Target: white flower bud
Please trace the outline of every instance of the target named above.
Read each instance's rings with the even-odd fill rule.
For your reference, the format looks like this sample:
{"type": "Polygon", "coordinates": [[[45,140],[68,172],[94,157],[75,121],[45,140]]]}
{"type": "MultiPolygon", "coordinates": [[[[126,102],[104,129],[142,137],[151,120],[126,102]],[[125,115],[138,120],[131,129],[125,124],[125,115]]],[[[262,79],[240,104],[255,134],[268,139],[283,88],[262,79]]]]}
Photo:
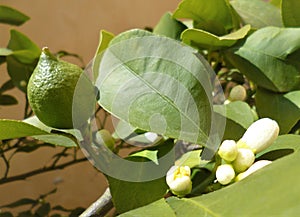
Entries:
{"type": "Polygon", "coordinates": [[[276,121],[272,120],[268,118],[264,118],[258,120],[252,124],[251,125],[246,131],[242,138],[238,141],[238,147],[246,147],[251,149],[254,153],[258,153],[267,148],[273,143],[278,136],[279,132],[279,127],[276,121]]]}
{"type": "Polygon", "coordinates": [[[233,140],[224,140],[219,148],[218,155],[219,153],[220,157],[226,161],[230,162],[235,160],[238,152],[238,150],[236,142],[233,140]]]}
{"type": "Polygon", "coordinates": [[[240,148],[239,147],[237,156],[236,158],[232,163],[234,170],[238,173],[243,172],[249,168],[253,163],[255,159],[254,153],[249,149],[245,148],[240,148]]]}
{"type": "Polygon", "coordinates": [[[192,184],[190,176],[191,175],[191,171],[189,167],[187,166],[172,166],[167,173],[166,178],[166,182],[168,185],[173,194],[174,194],[180,197],[185,196],[185,195],[190,193],[192,189],[192,184]]]}
{"type": "Polygon", "coordinates": [[[249,169],[244,172],[239,174],[236,178],[235,181],[239,181],[243,179],[256,171],[262,168],[271,163],[273,162],[271,161],[265,160],[261,160],[256,162],[251,166],[250,165],[249,169]]]}
{"type": "Polygon", "coordinates": [[[231,101],[244,101],[246,99],[247,95],[247,93],[245,87],[241,85],[236,85],[238,86],[233,87],[231,91],[230,92],[228,99],[231,101]]]}
{"type": "Polygon", "coordinates": [[[216,171],[216,177],[218,182],[223,185],[227,185],[228,184],[233,180],[235,176],[235,172],[232,166],[233,165],[228,164],[224,164],[219,166],[218,167],[216,171]]]}

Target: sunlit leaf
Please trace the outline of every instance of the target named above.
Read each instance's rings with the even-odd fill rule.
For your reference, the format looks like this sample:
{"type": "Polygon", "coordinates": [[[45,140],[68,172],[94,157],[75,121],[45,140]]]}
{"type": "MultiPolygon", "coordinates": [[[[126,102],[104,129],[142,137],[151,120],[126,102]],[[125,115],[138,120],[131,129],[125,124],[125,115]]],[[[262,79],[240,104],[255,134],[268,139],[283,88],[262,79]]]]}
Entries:
{"type": "Polygon", "coordinates": [[[280,9],[273,5],[265,1],[259,0],[231,0],[230,3],[240,16],[244,22],[246,24],[250,24],[251,26],[252,27],[257,29],[262,28],[268,26],[273,26],[282,27],[281,15],[280,14],[280,9]]]}
{"type": "Polygon", "coordinates": [[[121,34],[112,40],[109,48],[102,58],[100,67],[102,75],[98,77],[96,84],[100,91],[100,105],[115,116],[127,122],[134,127],[147,131],[158,133],[173,138],[178,138],[187,141],[204,143],[207,139],[207,134],[210,127],[210,100],[206,94],[210,89],[209,73],[211,69],[201,57],[198,58],[193,49],[183,45],[176,41],[165,37],[158,36],[142,30],[132,30],[121,34]]]}
{"type": "Polygon", "coordinates": [[[235,44],[238,40],[243,38],[246,36],[250,29],[250,25],[246,25],[240,29],[235,32],[222,36],[217,36],[213,34],[200,29],[188,29],[183,32],[181,36],[182,39],[184,43],[197,47],[201,49],[206,49],[210,51],[211,51],[224,48],[229,47],[235,44]]]}
{"type": "Polygon", "coordinates": [[[177,40],[181,40],[180,39],[181,32],[187,28],[183,23],[173,18],[171,13],[168,12],[163,15],[158,23],[153,30],[153,33],[160,35],[166,36],[177,40]]]}

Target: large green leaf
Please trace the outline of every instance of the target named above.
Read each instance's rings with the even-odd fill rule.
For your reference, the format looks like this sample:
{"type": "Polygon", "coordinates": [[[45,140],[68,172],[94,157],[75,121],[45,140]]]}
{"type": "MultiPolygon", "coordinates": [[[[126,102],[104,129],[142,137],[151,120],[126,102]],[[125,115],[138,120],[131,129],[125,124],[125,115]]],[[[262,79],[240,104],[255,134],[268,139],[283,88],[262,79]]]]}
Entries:
{"type": "Polygon", "coordinates": [[[29,124],[21,121],[15,120],[7,120],[3,119],[1,120],[0,121],[0,129],[2,129],[0,132],[0,140],[11,139],[29,136],[38,135],[48,134],[49,133],[29,124]]]}
{"type": "Polygon", "coordinates": [[[224,115],[223,110],[223,106],[217,105],[214,106],[214,111],[218,114],[226,117],[226,124],[225,131],[223,137],[223,139],[230,139],[237,140],[241,138],[241,137],[249,126],[255,121],[255,117],[250,107],[247,103],[240,101],[236,101],[230,103],[226,105],[225,106],[226,113],[224,115]]]}
{"type": "Polygon", "coordinates": [[[260,0],[233,0],[229,2],[238,13],[244,22],[246,24],[250,24],[252,27],[257,29],[262,28],[268,26],[274,26],[281,27],[282,25],[281,17],[280,13],[280,9],[273,5],[267,2],[260,0]]]}
{"type": "Polygon", "coordinates": [[[143,130],[157,133],[169,137],[202,144],[206,143],[211,121],[211,111],[210,104],[211,90],[210,77],[211,69],[203,58],[197,54],[195,50],[167,37],[158,36],[142,30],[132,30],[121,34],[112,40],[101,61],[100,68],[100,73],[96,85],[100,91],[100,98],[99,102],[102,107],[117,117],[127,122],[132,126],[143,130]]]}
{"type": "Polygon", "coordinates": [[[198,29],[188,29],[183,32],[181,36],[184,43],[197,47],[201,49],[206,49],[211,51],[224,48],[229,47],[235,44],[238,40],[243,38],[246,36],[250,29],[250,25],[246,25],[240,29],[235,32],[225,35],[219,37],[211,33],[198,29]]]}
{"type": "Polygon", "coordinates": [[[58,134],[50,133],[44,130],[22,121],[14,120],[9,120],[1,119],[0,122],[0,129],[4,129],[0,131],[0,140],[12,139],[24,137],[28,137],[29,136],[42,141],[52,144],[65,147],[74,147],[78,146],[74,139],[70,138],[70,137],[58,134]]]}
{"type": "Polygon", "coordinates": [[[208,1],[204,0],[183,0],[179,5],[174,14],[174,18],[186,18],[194,20],[195,28],[199,28],[217,35],[223,35],[227,33],[227,31],[235,27],[234,24],[235,24],[233,12],[227,0],[212,0],[208,1]]]}
{"type": "Polygon", "coordinates": [[[300,1],[298,0],[282,0],[281,3],[281,7],[282,19],[285,27],[300,27],[300,15],[299,11],[300,5],[300,1]]]}
{"type": "Polygon", "coordinates": [[[277,92],[285,92],[296,89],[299,89],[300,85],[300,70],[298,61],[289,58],[289,56],[300,48],[300,28],[289,28],[267,27],[257,31],[247,38],[246,42],[235,52],[239,57],[228,53],[227,56],[235,67],[239,68],[242,73],[243,73],[258,85],[267,89],[277,92]]]}
{"type": "Polygon", "coordinates": [[[285,135],[278,138],[275,143],[276,147],[292,148],[295,152],[277,160],[271,164],[249,176],[243,180],[217,191],[205,195],[187,199],[181,199],[173,197],[167,199],[165,203],[169,205],[168,209],[162,200],[147,206],[126,213],[122,216],[130,217],[137,216],[136,213],[149,213],[148,217],[156,217],[150,212],[150,206],[152,210],[157,207],[162,213],[164,209],[169,213],[171,208],[177,217],[196,217],[200,216],[217,217],[225,217],[238,216],[242,217],[263,216],[269,216],[284,217],[288,216],[295,217],[299,215],[300,211],[300,206],[298,202],[298,198],[300,193],[300,188],[298,184],[300,181],[299,166],[300,156],[299,152],[300,148],[300,136],[292,135],[285,135]]]}
{"type": "Polygon", "coordinates": [[[136,209],[125,213],[120,215],[120,217],[176,217],[176,215],[175,213],[165,201],[165,199],[162,199],[148,205],[144,208],[136,209]]]}
{"type": "Polygon", "coordinates": [[[166,36],[177,40],[181,40],[180,39],[181,32],[187,28],[183,23],[173,18],[171,13],[168,12],[163,15],[158,23],[153,30],[153,33],[160,35],[166,36]]]}
{"type": "MultiPolygon", "coordinates": [[[[118,212],[122,213],[135,208],[143,206],[162,198],[166,194],[168,187],[165,180],[165,176],[150,181],[138,182],[133,182],[121,180],[107,176],[114,204],[118,212]]],[[[143,150],[130,155],[126,160],[143,163],[144,162],[150,163],[154,166],[159,170],[162,165],[160,165],[160,159],[173,148],[174,144],[171,140],[167,140],[164,145],[157,146],[152,148],[148,150],[143,150]],[[150,151],[156,155],[149,156],[150,151]]],[[[152,172],[150,171],[141,171],[146,169],[142,167],[142,170],[138,171],[131,171],[129,172],[142,174],[144,172],[152,172]]]]}
{"type": "Polygon", "coordinates": [[[26,92],[27,86],[28,81],[38,61],[40,54],[40,50],[38,46],[34,43],[25,35],[15,30],[11,30],[10,40],[7,48],[13,51],[6,59],[7,63],[7,70],[9,74],[13,81],[14,85],[24,92],[26,92]]]}
{"type": "Polygon", "coordinates": [[[17,26],[22,24],[31,18],[29,18],[29,17],[17,10],[7,6],[1,5],[0,6],[0,23],[4,23],[12,25],[17,25],[17,26]]]}
{"type": "MultiPolygon", "coordinates": [[[[39,57],[40,53],[41,52],[39,47],[28,38],[27,36],[20,32],[16,30],[12,29],[10,32],[10,39],[7,48],[12,50],[14,51],[27,50],[32,52],[33,57],[39,57]]],[[[20,58],[20,61],[22,61],[22,58],[20,58]]]]}
{"type": "Polygon", "coordinates": [[[282,94],[272,92],[259,88],[255,96],[256,104],[258,113],[260,117],[268,117],[277,121],[280,127],[280,133],[283,134],[288,133],[292,128],[300,119],[300,91],[294,91],[282,94]]]}

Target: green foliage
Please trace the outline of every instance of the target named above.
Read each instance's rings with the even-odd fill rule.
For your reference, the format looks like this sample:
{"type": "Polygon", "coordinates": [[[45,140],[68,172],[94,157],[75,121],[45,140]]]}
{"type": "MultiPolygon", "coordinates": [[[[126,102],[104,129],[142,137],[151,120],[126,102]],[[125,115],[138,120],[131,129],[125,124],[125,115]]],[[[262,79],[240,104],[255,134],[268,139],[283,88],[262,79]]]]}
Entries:
{"type": "Polygon", "coordinates": [[[280,11],[278,8],[271,4],[267,2],[260,0],[250,0],[252,1],[244,0],[233,0],[229,2],[232,6],[237,12],[245,24],[250,24],[252,28],[258,29],[261,28],[269,26],[273,26],[282,27],[282,22],[281,18],[280,11]]]}
{"type": "Polygon", "coordinates": [[[241,137],[249,126],[255,121],[255,117],[250,107],[247,103],[240,101],[235,101],[237,102],[232,102],[226,105],[225,108],[226,112],[224,115],[223,111],[223,107],[219,105],[214,106],[214,111],[219,115],[226,117],[226,124],[225,131],[223,137],[224,141],[226,139],[230,139],[237,140],[241,138],[241,137]]]}
{"type": "Polygon", "coordinates": [[[213,34],[200,29],[188,29],[183,32],[181,36],[184,43],[194,46],[200,49],[206,49],[210,51],[216,50],[233,46],[239,39],[243,39],[246,36],[250,29],[250,25],[246,25],[240,29],[235,32],[225,35],[219,37],[213,34]]]}
{"type": "MultiPolygon", "coordinates": [[[[166,37],[157,36],[141,30],[131,30],[118,36],[113,39],[107,53],[107,58],[111,58],[111,52],[116,58],[111,65],[111,59],[107,60],[105,75],[103,74],[97,86],[101,95],[99,102],[100,105],[115,116],[129,123],[134,127],[147,131],[151,131],[160,134],[173,138],[178,138],[187,141],[205,143],[207,139],[207,135],[210,124],[210,113],[209,100],[203,87],[199,81],[200,77],[208,89],[210,89],[209,84],[208,69],[205,62],[203,62],[194,55],[194,50],[166,37]],[[130,49],[133,47],[142,47],[142,49],[130,49]],[[139,38],[141,40],[125,40],[129,39],[139,38]],[[160,114],[161,116],[155,118],[155,114],[160,114]],[[195,100],[191,101],[188,105],[186,100],[195,100]],[[123,91],[120,87],[120,81],[122,84],[123,91]],[[158,82],[153,82],[154,78],[158,82]],[[126,95],[121,95],[125,91],[126,95]],[[192,99],[188,94],[192,94],[192,99]]],[[[104,55],[102,62],[106,63],[104,55]]]]}
{"type": "Polygon", "coordinates": [[[265,27],[257,31],[247,38],[246,42],[235,51],[236,56],[228,53],[227,57],[231,62],[237,68],[258,85],[267,89],[277,92],[285,92],[296,89],[299,89],[300,82],[299,73],[299,67],[297,62],[289,58],[289,55],[298,50],[300,45],[300,39],[299,35],[300,29],[294,28],[265,27]]]}
{"type": "Polygon", "coordinates": [[[289,133],[293,127],[300,119],[300,91],[293,91],[286,93],[276,93],[272,92],[259,88],[256,94],[256,104],[258,113],[260,117],[268,117],[273,119],[277,121],[280,127],[280,133],[283,134],[289,133]]]}
{"type": "Polygon", "coordinates": [[[272,164],[241,181],[223,189],[206,195],[189,199],[180,199],[172,197],[165,200],[161,200],[148,206],[128,212],[120,216],[138,216],[138,213],[147,213],[147,217],[154,217],[158,210],[162,213],[166,211],[171,213],[170,207],[173,212],[171,216],[189,216],[193,217],[200,216],[250,216],[267,216],[271,215],[282,216],[294,216],[300,211],[297,202],[297,198],[300,192],[300,190],[294,183],[300,182],[300,177],[298,173],[299,152],[300,148],[299,144],[300,140],[300,136],[290,135],[286,135],[278,138],[273,147],[276,149],[289,148],[293,149],[294,153],[277,160],[272,164]],[[280,191],[281,197],[276,196],[280,191]],[[285,177],[293,177],[291,180],[285,177]]]}
{"type": "Polygon", "coordinates": [[[236,23],[235,19],[236,19],[230,6],[229,1],[225,0],[213,0],[209,1],[201,0],[183,0],[178,6],[176,10],[173,15],[174,18],[184,18],[193,19],[195,28],[199,28],[212,33],[216,35],[224,35],[230,30],[236,27],[236,23]]]}
{"type": "Polygon", "coordinates": [[[11,34],[8,46],[7,47],[11,52],[6,57],[7,66],[7,70],[15,86],[24,92],[26,92],[27,86],[28,81],[37,63],[40,54],[40,50],[38,46],[34,43],[26,36],[20,32],[16,30],[11,30],[11,34]]]}
{"type": "Polygon", "coordinates": [[[13,8],[7,6],[1,5],[0,6],[0,23],[3,23],[13,25],[17,25],[17,26],[21,25],[26,22],[26,21],[30,19],[28,16],[17,10],[13,8]]]}
{"type": "MultiPolygon", "coordinates": [[[[113,135],[115,143],[108,157],[120,154],[121,149],[132,147],[129,143],[140,146],[133,152],[129,151],[129,155],[124,160],[149,163],[158,169],[167,169],[160,158],[170,151],[172,156],[168,163],[172,164],[188,166],[192,169],[191,179],[193,183],[192,192],[185,198],[177,198],[168,193],[168,187],[164,176],[151,181],[133,182],[106,175],[109,185],[113,203],[119,216],[165,217],[186,216],[297,216],[300,211],[298,200],[300,189],[295,183],[300,181],[298,165],[300,160],[300,136],[283,134],[299,134],[300,124],[300,33],[299,0],[273,0],[269,2],[260,0],[182,0],[173,14],[168,12],[164,14],[152,32],[136,29],[124,32],[116,36],[108,31],[101,30],[99,44],[92,64],[91,64],[95,85],[99,90],[99,110],[105,116],[104,120],[95,116],[101,128],[105,126],[107,112],[120,119],[113,135]],[[218,136],[228,139],[239,140],[250,125],[258,118],[268,117],[278,122],[281,134],[272,146],[256,155],[256,160],[266,159],[274,162],[242,180],[229,186],[223,186],[215,181],[216,168],[222,163],[216,152],[220,142],[218,136]],[[245,102],[237,101],[226,104],[230,90],[237,85],[242,85],[246,88],[247,98],[245,102]],[[146,132],[158,133],[158,140],[153,142],[146,138],[146,132]],[[173,143],[183,144],[180,151],[173,143]],[[207,152],[213,152],[210,159],[206,159],[207,152]],[[219,128],[211,134],[211,128],[219,128]],[[215,145],[216,147],[207,146],[206,143],[215,145]],[[214,116],[217,123],[212,124],[214,116]],[[189,19],[185,23],[180,19],[189,19]],[[225,133],[219,132],[224,127],[225,133]],[[221,123],[224,118],[227,123],[221,123]]],[[[30,153],[44,146],[63,146],[64,150],[53,157],[53,166],[45,168],[50,171],[62,157],[69,156],[68,148],[77,146],[87,135],[74,129],[66,130],[58,130],[42,124],[35,116],[26,119],[33,114],[28,106],[25,110],[25,121],[7,120],[0,120],[0,140],[0,154],[7,166],[6,175],[0,180],[3,184],[8,177],[9,163],[5,155],[8,151],[13,150],[13,155],[19,152],[30,153]],[[21,138],[16,144],[12,144],[13,139],[21,138]]],[[[40,55],[40,49],[26,35],[13,29],[7,48],[0,48],[0,64],[6,62],[10,79],[0,87],[0,105],[12,105],[17,103],[16,99],[6,92],[16,87],[26,93],[26,85],[40,55]]],[[[33,209],[19,213],[19,216],[60,216],[52,211],[70,212],[70,216],[77,216],[82,212],[82,208],[71,210],[58,205],[54,207],[45,201],[25,198],[4,206],[13,208],[25,205],[32,205],[33,209]]],[[[15,25],[23,24],[29,17],[13,9],[0,5],[0,22],[15,25]]],[[[137,178],[149,172],[142,166],[135,171],[131,171],[137,178]]],[[[3,212],[0,216],[13,216],[8,212],[3,212]]],[[[91,158],[105,156],[91,153],[91,158]]],[[[68,55],[68,52],[59,52],[58,55],[68,55]]],[[[75,153],[74,162],[78,161],[75,153]]]]}
{"type": "Polygon", "coordinates": [[[183,31],[187,28],[183,23],[173,18],[171,13],[168,12],[163,15],[158,23],[153,30],[153,33],[160,35],[166,36],[177,40],[180,40],[180,36],[182,32],[183,31]]]}
{"type": "Polygon", "coordinates": [[[300,16],[298,12],[298,10],[300,7],[300,2],[296,0],[281,0],[281,9],[283,22],[285,27],[300,27],[300,16]]]}

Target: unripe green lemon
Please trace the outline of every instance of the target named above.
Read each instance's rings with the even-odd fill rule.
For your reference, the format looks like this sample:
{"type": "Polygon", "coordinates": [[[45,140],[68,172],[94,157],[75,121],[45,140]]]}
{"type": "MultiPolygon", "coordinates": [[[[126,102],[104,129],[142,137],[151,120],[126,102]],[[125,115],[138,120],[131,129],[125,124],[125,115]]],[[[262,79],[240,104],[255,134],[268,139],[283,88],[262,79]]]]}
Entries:
{"type": "Polygon", "coordinates": [[[49,48],[43,48],[39,61],[33,73],[30,78],[27,89],[27,92],[29,103],[33,111],[41,122],[51,127],[64,129],[73,128],[74,121],[77,126],[78,126],[86,121],[93,112],[95,99],[95,92],[94,87],[88,78],[82,74],[83,70],[78,66],[59,59],[50,53],[49,48]],[[73,97],[75,92],[77,93],[73,100],[73,97]],[[76,115],[74,117],[74,110],[76,115]]]}
{"type": "Polygon", "coordinates": [[[99,143],[104,145],[109,148],[109,149],[113,151],[114,149],[115,142],[114,138],[113,138],[108,130],[104,129],[100,130],[99,130],[96,135],[96,138],[99,143]]]}

